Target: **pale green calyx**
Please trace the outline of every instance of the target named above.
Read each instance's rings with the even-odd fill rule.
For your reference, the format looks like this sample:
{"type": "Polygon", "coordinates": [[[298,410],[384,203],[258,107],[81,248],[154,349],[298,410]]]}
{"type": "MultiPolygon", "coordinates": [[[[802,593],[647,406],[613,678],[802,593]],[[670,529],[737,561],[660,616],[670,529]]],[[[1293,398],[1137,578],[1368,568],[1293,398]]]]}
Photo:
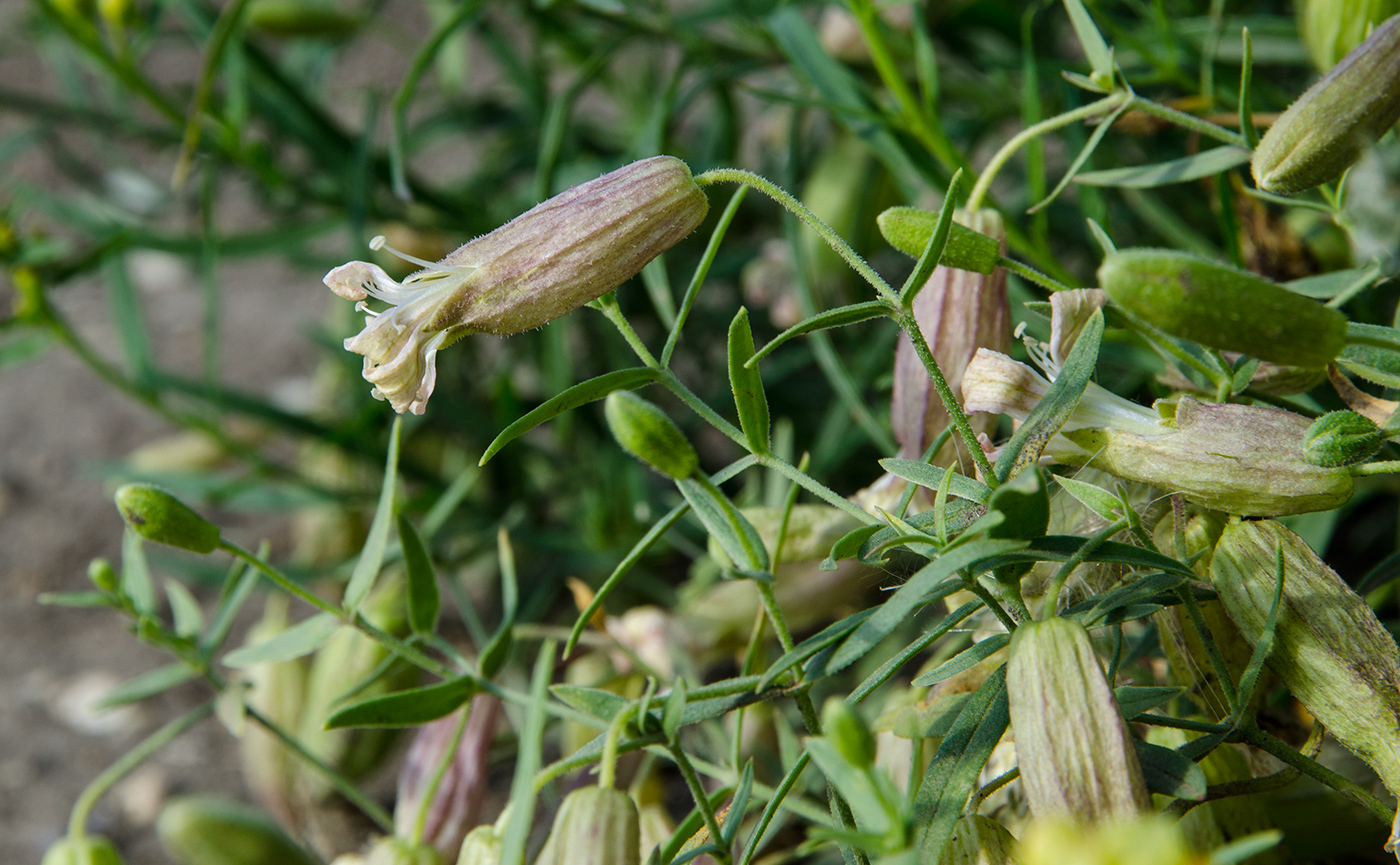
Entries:
{"type": "Polygon", "coordinates": [[[424,268],[399,283],[376,265],[357,260],[331,270],[322,281],[338,295],[355,302],[367,315],[364,330],[345,341],[345,349],[365,356],[363,374],[376,398],[388,400],[396,411],[422,414],[435,385],[436,351],[470,332],[509,335],[534,329],[597,298],[636,275],[648,263],[692,232],[707,215],[708,200],[683,162],[673,157],[660,156],[638,161],[559,194],[434,263],[396,252],[377,236],[370,246],[385,249],[424,268]],[[365,305],[370,297],[391,307],[377,314],[365,305]]]}

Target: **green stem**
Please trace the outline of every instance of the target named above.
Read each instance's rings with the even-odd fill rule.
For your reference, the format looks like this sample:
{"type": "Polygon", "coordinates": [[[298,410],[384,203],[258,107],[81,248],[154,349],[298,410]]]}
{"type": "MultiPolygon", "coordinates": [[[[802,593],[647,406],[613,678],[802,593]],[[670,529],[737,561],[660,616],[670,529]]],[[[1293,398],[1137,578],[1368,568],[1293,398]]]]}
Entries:
{"type": "Polygon", "coordinates": [[[1157,117],[1207,137],[1238,147],[1250,149],[1243,135],[1232,132],[1228,129],[1195,116],[1144,98],[1134,95],[1129,107],[1149,115],[1157,117]]]}
{"type": "Polygon", "coordinates": [[[634,703],[620,709],[610,724],[605,737],[599,772],[599,786],[606,789],[614,788],[616,781],[616,767],[619,742],[628,722],[636,708],[634,703]]]}
{"type": "Polygon", "coordinates": [[[429,811],[443,780],[456,758],[470,715],[470,702],[459,711],[460,716],[455,726],[450,745],[439,762],[430,783],[423,792],[414,824],[412,840],[415,844],[421,844],[429,811]]]}
{"type": "Polygon", "coordinates": [[[333,767],[305,747],[301,742],[253,707],[245,704],[246,714],[304,761],[319,771],[338,792],[386,832],[391,832],[395,829],[393,819],[388,813],[333,767]]]}
{"type": "Polygon", "coordinates": [[[1227,703],[1231,710],[1232,717],[1239,714],[1239,696],[1231,674],[1204,618],[1197,600],[1189,587],[1183,585],[1176,592],[1187,612],[1206,650],[1214,670],[1225,694],[1227,703]]]}
{"type": "Polygon", "coordinates": [[[1367,463],[1350,467],[1348,471],[1354,476],[1364,476],[1400,473],[1400,461],[1391,460],[1367,463]]]}
{"type": "Polygon", "coordinates": [[[794,215],[815,232],[886,300],[897,304],[898,296],[888,283],[833,229],[818,217],[805,205],[780,187],[759,175],[739,169],[723,168],[704,172],[694,178],[696,184],[703,187],[714,183],[729,182],[749,185],[767,195],[794,215]]]}
{"type": "Polygon", "coordinates": [[[1015,274],[1052,292],[1070,290],[1071,286],[1065,284],[1021,262],[1006,256],[1000,256],[999,265],[1008,271],[1015,274]]]}
{"type": "Polygon", "coordinates": [[[717,850],[715,856],[721,863],[732,863],[732,851],[720,848],[723,836],[718,819],[705,790],[694,768],[685,752],[677,743],[667,744],[667,749],[682,775],[700,812],[717,850]]]}
{"type": "Polygon", "coordinates": [[[1008,141],[995,153],[979,177],[970,194],[965,208],[970,211],[978,209],[986,196],[995,177],[1017,150],[1034,139],[1053,131],[1090,118],[1115,110],[1133,98],[1129,92],[1117,92],[1077,109],[1046,119],[1023,130],[1008,141]]]}
{"type": "Polygon", "coordinates": [[[1072,571],[1083,563],[1091,553],[1116,534],[1128,526],[1128,520],[1121,519],[1106,527],[1085,541],[1076,552],[1063,562],[1050,582],[1041,611],[1041,619],[1053,618],[1057,613],[1060,595],[1072,571]]]}
{"type": "Polygon", "coordinates": [[[150,735],[91,781],[79,796],[72,809],[68,827],[68,837],[75,840],[83,840],[86,836],[86,826],[92,810],[99,799],[119,781],[164,746],[212,714],[215,703],[211,700],[187,712],[168,723],[150,735]]]}
{"type": "Polygon", "coordinates": [[[662,366],[669,368],[671,358],[680,338],[682,330],[697,298],[700,287],[706,278],[720,246],[749,188],[747,185],[741,185],[732,195],[715,228],[700,261],[697,265],[683,299],[677,316],[662,352],[660,361],[662,366]]]}
{"type": "Polygon", "coordinates": [[[1280,740],[1254,726],[1241,727],[1241,732],[1246,742],[1268,753],[1338,792],[1367,810],[1388,825],[1395,815],[1393,810],[1363,787],[1329,769],[1290,747],[1280,740]]]}
{"type": "Polygon", "coordinates": [[[645,345],[622,313],[614,295],[610,293],[596,302],[596,307],[611,321],[644,364],[653,369],[661,369],[660,365],[645,345]]]}
{"type": "Polygon", "coordinates": [[[879,523],[878,519],[824,485],[782,460],[770,454],[755,456],[755,463],[774,470],[788,478],[829,504],[868,525],[879,523]]]}
{"type": "Polygon", "coordinates": [[[895,317],[910,339],[928,374],[955,428],[972,456],[974,462],[985,483],[994,490],[1000,483],[987,458],[961,404],[949,385],[921,330],[916,318],[908,308],[901,308],[895,317]]]}
{"type": "Polygon", "coordinates": [[[1209,734],[1229,732],[1233,728],[1228,724],[1218,724],[1143,713],[1129,720],[1135,723],[1144,723],[1149,725],[1209,734]]]}

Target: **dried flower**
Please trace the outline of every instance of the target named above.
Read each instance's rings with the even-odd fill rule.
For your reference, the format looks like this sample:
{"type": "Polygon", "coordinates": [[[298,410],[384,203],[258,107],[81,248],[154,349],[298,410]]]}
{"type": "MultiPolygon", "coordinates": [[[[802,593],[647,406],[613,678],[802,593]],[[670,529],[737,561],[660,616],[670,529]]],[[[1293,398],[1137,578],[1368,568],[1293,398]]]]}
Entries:
{"type": "MultiPolygon", "coordinates": [[[[660,156],[636,162],[566,191],[542,203],[503,226],[464,245],[437,264],[400,254],[424,268],[398,283],[377,265],[357,260],[331,270],[323,280],[337,295],[357,302],[357,308],[368,313],[365,330],[345,341],[345,349],[365,356],[363,377],[374,385],[373,396],[388,400],[397,412],[423,413],[435,383],[435,354],[441,348],[469,333],[515,334],[536,328],[605,294],[639,272],[650,261],[693,231],[707,215],[708,201],[685,164],[674,157],[660,156]],[[393,307],[381,313],[369,312],[364,302],[371,297],[393,307]]],[[[389,249],[382,238],[374,238],[371,249],[389,249]]]]}

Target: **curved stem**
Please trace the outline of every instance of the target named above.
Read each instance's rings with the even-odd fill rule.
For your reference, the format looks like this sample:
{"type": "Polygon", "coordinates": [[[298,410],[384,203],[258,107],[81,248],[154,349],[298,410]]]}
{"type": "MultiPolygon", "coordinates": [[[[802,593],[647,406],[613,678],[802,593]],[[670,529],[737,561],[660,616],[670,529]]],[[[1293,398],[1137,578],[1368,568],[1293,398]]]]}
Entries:
{"type": "Polygon", "coordinates": [[[669,744],[666,748],[680,771],[710,834],[713,843],[717,849],[715,856],[722,863],[732,863],[732,851],[721,847],[723,834],[717,816],[706,792],[694,768],[685,752],[676,744],[669,744]]]}
{"type": "Polygon", "coordinates": [[[414,824],[412,840],[415,844],[422,844],[423,837],[429,811],[443,780],[456,758],[470,715],[470,702],[459,711],[460,716],[455,726],[450,745],[440,761],[429,784],[423,792],[414,824]]]}
{"type": "Polygon", "coordinates": [[[215,703],[211,700],[174,719],[150,735],[91,781],[77,799],[71,811],[67,836],[78,841],[86,837],[86,825],[91,812],[97,801],[116,783],[150,757],[158,750],[212,714],[215,703]]]}
{"type": "Polygon", "coordinates": [[[1251,150],[1243,135],[1231,131],[1223,127],[1195,116],[1144,98],[1134,94],[1129,108],[1160,118],[1189,130],[1224,143],[1251,150]]]}
{"type": "Polygon", "coordinates": [[[616,781],[616,767],[619,741],[636,707],[634,702],[620,709],[610,724],[605,737],[599,772],[599,786],[606,789],[614,788],[616,781]]]}
{"type": "Polygon", "coordinates": [[[1070,290],[1071,286],[1057,280],[1021,262],[1006,256],[1001,256],[998,263],[1002,267],[1008,271],[1015,274],[1052,292],[1070,290]]]}
{"type": "Polygon", "coordinates": [[[1389,825],[1395,813],[1383,802],[1363,787],[1331,770],[1290,747],[1280,740],[1256,727],[1241,727],[1241,732],[1246,742],[1268,753],[1341,794],[1367,810],[1383,822],[1389,825]]]}
{"type": "Polygon", "coordinates": [[[970,211],[980,207],[996,175],[1014,153],[1027,143],[1047,133],[1116,109],[1134,98],[1130,92],[1120,91],[1074,110],[1052,117],[1031,126],[1014,136],[997,151],[982,172],[972,190],[965,206],[970,211]]]}

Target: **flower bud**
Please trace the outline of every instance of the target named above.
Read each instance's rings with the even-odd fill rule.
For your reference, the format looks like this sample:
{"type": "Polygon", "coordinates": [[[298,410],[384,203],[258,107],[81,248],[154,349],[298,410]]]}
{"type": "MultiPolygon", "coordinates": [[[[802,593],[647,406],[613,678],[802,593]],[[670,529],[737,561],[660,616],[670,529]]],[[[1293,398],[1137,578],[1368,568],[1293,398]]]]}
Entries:
{"type": "MultiPolygon", "coordinates": [[[[947,245],[938,264],[944,266],[991,275],[998,266],[1004,232],[993,211],[957,211],[950,229],[947,245]]],[[[940,216],[939,212],[902,206],[887,209],[877,217],[877,223],[887,242],[905,254],[918,258],[928,245],[940,216]]]]}
{"type": "Polygon", "coordinates": [[[613,391],[605,400],[605,417],[610,430],[621,448],[659,472],[674,479],[689,478],[698,468],[698,457],[694,449],[674,422],[660,408],[629,391],[613,391]]]}
{"type": "Polygon", "coordinates": [[[939,861],[939,865],[1011,865],[1015,860],[1013,856],[1016,841],[1009,831],[994,819],[978,814],[965,814],[956,822],[939,861]]]}
{"type": "Polygon", "coordinates": [[[213,552],[218,546],[220,539],[220,530],[170,494],[154,486],[141,484],[130,484],[120,487],[115,494],[115,502],[125,522],[142,537],[148,540],[201,554],[213,552]]]}
{"type": "Polygon", "coordinates": [[[1303,367],[1322,367],[1334,360],[1345,345],[1347,320],[1343,314],[1249,272],[1175,250],[1129,249],[1108,254],[1098,272],[1099,282],[1114,304],[1134,317],[1173,336],[1184,338],[1208,347],[1240,352],[1264,361],[1303,367]]]}
{"type": "Polygon", "coordinates": [[[1298,34],[1317,69],[1325,73],[1365,38],[1371,27],[1400,12],[1400,0],[1306,0],[1298,6],[1298,34]]]}
{"type": "Polygon", "coordinates": [[[64,838],[52,845],[44,855],[41,865],[122,865],[122,860],[113,846],[104,838],[88,836],[80,839],[64,838]]]}
{"type": "Polygon", "coordinates": [[[1343,410],[1328,413],[1321,416],[1306,430],[1304,442],[1304,456],[1307,461],[1315,465],[1327,467],[1347,466],[1366,460],[1378,451],[1385,437],[1380,428],[1374,421],[1354,411],[1343,410]]]}
{"type": "Polygon", "coordinates": [[[390,836],[380,839],[371,849],[365,860],[364,865],[443,865],[443,859],[434,847],[425,843],[414,843],[403,838],[390,836]]]}
{"type": "MultiPolygon", "coordinates": [[[[966,369],[979,347],[1005,352],[1010,346],[1010,309],[1006,291],[1006,272],[994,266],[1006,233],[1001,218],[995,211],[980,210],[972,212],[959,211],[956,217],[986,234],[980,234],[964,228],[955,220],[953,227],[991,244],[991,265],[983,271],[980,266],[962,269],[945,255],[945,264],[940,264],[914,299],[912,311],[950,387],[957,393],[966,369]]],[[[902,335],[896,348],[891,413],[893,432],[900,445],[900,456],[918,460],[951,420],[908,336],[902,335]]],[[[960,442],[956,436],[932,458],[933,463],[946,466],[954,463],[960,442]]],[[[974,421],[974,432],[989,433],[995,429],[996,418],[979,418],[974,421]]],[[[914,255],[920,254],[933,228],[930,223],[914,255]]],[[[896,211],[886,211],[881,217],[881,226],[903,223],[885,218],[896,211]]]]}
{"type": "Polygon", "coordinates": [[[1335,179],[1360,158],[1362,151],[1381,137],[1400,117],[1400,16],[1393,16],[1376,27],[1370,36],[1348,53],[1280,116],[1259,142],[1250,164],[1258,188],[1283,195],[1298,193],[1335,179]]]}
{"type": "Polygon", "coordinates": [[[417,731],[400,772],[394,813],[396,833],[406,837],[415,831],[424,796],[445,758],[451,761],[436,790],[422,827],[422,839],[447,857],[460,849],[468,828],[476,824],[488,787],[488,757],[495,730],[499,700],[492,695],[482,694],[473,698],[469,707],[422,726],[417,731]],[[470,711],[467,723],[454,754],[446,753],[454,744],[456,728],[462,711],[470,711]]]}
{"type": "Polygon", "coordinates": [[[1370,765],[1392,793],[1400,792],[1400,649],[1369,605],[1320,559],[1302,538],[1275,521],[1245,521],[1228,524],[1216,546],[1210,573],[1221,602],[1247,639],[1256,643],[1263,631],[1275,595],[1278,550],[1282,549],[1284,580],[1269,667],[1282,679],[1296,698],[1345,746],[1370,765]]]}
{"type": "Polygon", "coordinates": [[[535,861],[535,865],[640,865],[640,834],[638,808],[626,793],[616,789],[590,786],[575,790],[566,796],[556,816],[546,843],[535,861]]]}
{"type": "Polygon", "coordinates": [[[248,26],[256,32],[275,37],[302,37],[335,40],[351,35],[359,26],[360,18],[342,11],[334,6],[317,0],[252,0],[245,14],[248,26]]]}
{"type": "Polygon", "coordinates": [[[1011,727],[1014,734],[1022,781],[1030,811],[1039,820],[1065,820],[1088,825],[1131,818],[1149,810],[1151,805],[1136,752],[1109,685],[1100,666],[1086,628],[1064,617],[1024,623],[1013,632],[1006,672],[1011,727]]]}
{"type": "Polygon", "coordinates": [[[844,759],[856,767],[873,767],[876,754],[875,740],[868,726],[855,710],[840,697],[831,697],[824,704],[821,720],[823,736],[829,740],[844,759]]]}
{"type": "Polygon", "coordinates": [[[181,865],[263,865],[274,862],[284,865],[316,865],[318,860],[300,847],[260,810],[239,802],[211,797],[184,797],[169,800],[162,809],[156,827],[162,845],[171,858],[181,865]]]}
{"type": "Polygon", "coordinates": [[[101,591],[108,594],[115,594],[119,588],[119,579],[110,562],[102,558],[95,558],[89,563],[88,572],[89,580],[101,591]]]}
{"type": "MultiPolygon", "coordinates": [[[[658,156],[636,162],[566,191],[542,203],[503,226],[464,245],[438,263],[414,261],[425,268],[398,283],[376,265],[357,260],[331,270],[323,280],[337,295],[356,302],[360,310],[369,297],[391,304],[391,309],[368,315],[364,331],[345,341],[345,349],[365,355],[364,372],[376,398],[388,400],[397,412],[423,413],[435,382],[435,353],[469,332],[508,335],[534,329],[597,298],[634,276],[649,262],[691,233],[705,218],[709,202],[684,163],[671,156],[658,156]]],[[[387,248],[378,237],[371,247],[387,248]]]]}

